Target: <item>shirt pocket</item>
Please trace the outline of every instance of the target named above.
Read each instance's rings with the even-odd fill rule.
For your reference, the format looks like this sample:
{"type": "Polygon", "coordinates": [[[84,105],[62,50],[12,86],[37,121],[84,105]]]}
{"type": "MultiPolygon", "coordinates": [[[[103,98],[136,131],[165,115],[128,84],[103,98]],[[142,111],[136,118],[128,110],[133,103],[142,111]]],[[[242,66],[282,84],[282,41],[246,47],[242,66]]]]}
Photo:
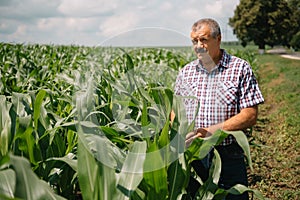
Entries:
{"type": "Polygon", "coordinates": [[[184,103],[187,111],[190,112],[195,112],[198,102],[198,98],[197,96],[199,84],[198,82],[189,82],[191,83],[186,83],[186,84],[182,86],[182,95],[184,98],[184,103]]]}
{"type": "Polygon", "coordinates": [[[238,87],[236,83],[227,81],[229,82],[223,82],[219,84],[217,94],[217,98],[221,104],[222,105],[232,106],[237,104],[238,100],[238,87]]]}

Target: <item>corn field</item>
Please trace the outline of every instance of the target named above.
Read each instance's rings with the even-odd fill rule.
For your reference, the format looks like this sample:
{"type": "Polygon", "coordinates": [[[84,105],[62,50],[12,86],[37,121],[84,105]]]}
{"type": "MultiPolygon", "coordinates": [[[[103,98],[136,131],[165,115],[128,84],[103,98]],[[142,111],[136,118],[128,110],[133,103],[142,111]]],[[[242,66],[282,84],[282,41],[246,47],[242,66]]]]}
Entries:
{"type": "MultiPolygon", "coordinates": [[[[0,43],[0,166],[0,199],[60,199],[115,200],[128,199],[137,200],[190,199],[185,189],[191,176],[196,176],[189,164],[194,160],[204,158],[213,146],[218,144],[229,134],[233,134],[245,152],[250,169],[251,163],[248,140],[242,132],[226,132],[219,130],[208,138],[195,140],[189,148],[185,148],[185,134],[194,129],[193,124],[188,124],[180,97],[173,94],[173,87],[178,70],[194,58],[192,50],[188,48],[112,48],[67,46],[7,44],[0,43]],[[171,109],[176,113],[174,121],[170,120],[171,109]]],[[[264,199],[259,192],[242,185],[237,185],[227,190],[217,188],[221,170],[221,160],[216,150],[208,180],[203,183],[198,192],[197,199],[223,199],[228,193],[239,194],[247,190],[259,199],[264,199]]],[[[253,55],[235,52],[246,56],[255,65],[253,55]]]]}

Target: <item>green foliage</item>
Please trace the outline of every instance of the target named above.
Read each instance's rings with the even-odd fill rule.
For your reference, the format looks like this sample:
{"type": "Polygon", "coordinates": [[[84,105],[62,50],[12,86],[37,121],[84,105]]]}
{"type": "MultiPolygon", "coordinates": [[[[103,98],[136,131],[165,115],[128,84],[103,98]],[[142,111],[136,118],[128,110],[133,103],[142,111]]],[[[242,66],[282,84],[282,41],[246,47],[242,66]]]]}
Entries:
{"type": "Polygon", "coordinates": [[[292,47],[295,51],[298,51],[300,48],[300,30],[299,32],[295,34],[292,38],[291,42],[290,43],[292,47]]]}
{"type": "MultiPolygon", "coordinates": [[[[233,134],[246,153],[248,160],[251,165],[247,140],[242,132],[227,133],[219,130],[213,137],[195,140],[189,149],[185,149],[184,137],[187,132],[193,129],[193,124],[188,124],[180,97],[174,96],[172,89],[178,69],[192,59],[191,50],[158,49],[123,49],[30,45],[1,44],[1,61],[0,101],[1,105],[0,111],[0,197],[4,199],[75,199],[80,198],[93,199],[176,199],[183,197],[191,172],[190,161],[203,158],[213,146],[218,144],[229,134],[233,134]],[[177,116],[171,125],[169,115],[172,109],[177,116]]],[[[250,189],[237,186],[225,191],[217,187],[220,171],[220,159],[216,153],[208,180],[198,192],[202,199],[213,196],[223,197],[229,193],[239,193],[250,189]]]]}
{"type": "Polygon", "coordinates": [[[290,46],[290,40],[292,37],[298,30],[299,25],[291,8],[285,0],[273,0],[269,1],[259,0],[241,0],[239,5],[235,9],[234,15],[229,21],[230,26],[234,28],[234,32],[241,41],[242,45],[245,46],[252,41],[261,49],[265,49],[265,45],[273,46],[277,45],[290,46]]]}
{"type": "Polygon", "coordinates": [[[56,195],[46,182],[40,179],[32,170],[28,161],[24,158],[10,154],[9,157],[9,162],[5,164],[10,168],[2,169],[0,172],[0,176],[1,182],[0,189],[2,197],[6,199],[51,199],[55,200],[64,199],[58,195],[56,195]]]}

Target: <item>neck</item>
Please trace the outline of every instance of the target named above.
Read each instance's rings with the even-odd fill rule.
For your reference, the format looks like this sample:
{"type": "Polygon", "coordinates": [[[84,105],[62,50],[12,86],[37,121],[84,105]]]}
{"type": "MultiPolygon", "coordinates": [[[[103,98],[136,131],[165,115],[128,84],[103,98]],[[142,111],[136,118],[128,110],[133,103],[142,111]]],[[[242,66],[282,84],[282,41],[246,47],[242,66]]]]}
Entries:
{"type": "Polygon", "coordinates": [[[213,60],[216,66],[218,63],[219,63],[222,57],[222,51],[220,48],[217,56],[213,58],[213,60]]]}
{"type": "Polygon", "coordinates": [[[213,57],[213,58],[209,56],[210,55],[206,53],[202,54],[201,58],[199,58],[200,61],[204,67],[205,68],[209,71],[210,71],[215,68],[215,67],[220,61],[222,57],[222,51],[220,50],[219,49],[218,56],[213,57]]]}

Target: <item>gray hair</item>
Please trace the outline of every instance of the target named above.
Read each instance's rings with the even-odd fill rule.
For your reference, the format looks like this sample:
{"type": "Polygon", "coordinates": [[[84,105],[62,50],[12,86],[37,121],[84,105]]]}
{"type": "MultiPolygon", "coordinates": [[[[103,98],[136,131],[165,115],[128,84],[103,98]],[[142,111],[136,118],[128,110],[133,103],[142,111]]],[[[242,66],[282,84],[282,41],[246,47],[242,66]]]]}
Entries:
{"type": "Polygon", "coordinates": [[[205,18],[201,19],[197,21],[193,24],[192,29],[193,32],[197,32],[197,30],[201,29],[202,25],[206,25],[210,27],[211,32],[211,36],[214,38],[217,38],[220,34],[221,36],[221,30],[219,25],[214,19],[208,18],[205,18]]]}

